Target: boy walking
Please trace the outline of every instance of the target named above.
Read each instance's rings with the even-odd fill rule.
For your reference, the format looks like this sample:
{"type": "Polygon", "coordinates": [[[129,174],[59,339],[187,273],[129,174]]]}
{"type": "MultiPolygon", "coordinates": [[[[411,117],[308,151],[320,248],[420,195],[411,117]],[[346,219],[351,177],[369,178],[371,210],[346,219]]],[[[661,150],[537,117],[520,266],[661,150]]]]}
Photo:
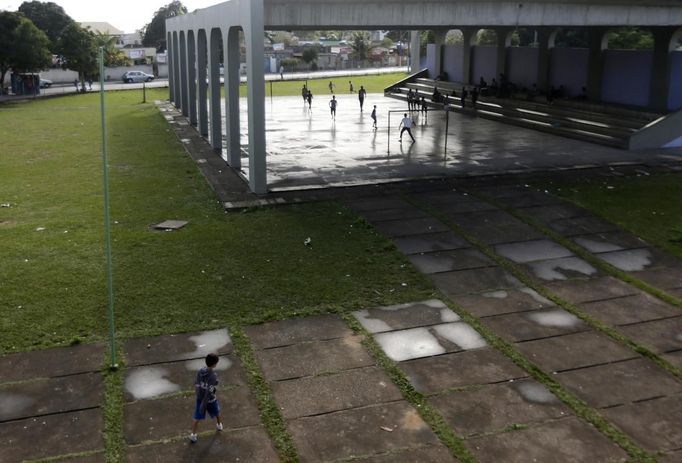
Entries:
{"type": "Polygon", "coordinates": [[[363,111],[363,107],[365,98],[366,98],[366,90],[363,88],[365,87],[361,85],[359,92],[358,90],[358,95],[360,106],[361,112],[363,111]]]}
{"type": "Polygon", "coordinates": [[[201,368],[197,373],[195,382],[196,402],[190,438],[191,443],[197,443],[197,430],[199,421],[205,419],[207,411],[211,417],[216,419],[216,430],[221,431],[223,427],[220,415],[220,410],[216,396],[216,388],[218,384],[218,377],[214,370],[220,358],[217,355],[212,353],[207,355],[205,359],[206,366],[201,368]]]}
{"type": "Polygon", "coordinates": [[[337,104],[337,101],[334,95],[332,98],[329,102],[329,106],[331,111],[331,117],[334,121],[335,120],[337,104]]]}
{"type": "Polygon", "coordinates": [[[377,125],[377,117],[376,110],[377,112],[376,105],[374,105],[373,110],[370,117],[373,121],[373,129],[376,130],[377,130],[378,126],[377,125]]]}

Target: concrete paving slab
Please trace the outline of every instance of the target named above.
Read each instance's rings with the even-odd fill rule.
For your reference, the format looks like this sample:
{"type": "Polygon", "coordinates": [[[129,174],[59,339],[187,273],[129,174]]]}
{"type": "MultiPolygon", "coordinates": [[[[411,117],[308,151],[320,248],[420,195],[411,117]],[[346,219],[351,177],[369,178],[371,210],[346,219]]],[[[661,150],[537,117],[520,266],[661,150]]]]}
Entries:
{"type": "Polygon", "coordinates": [[[682,316],[678,316],[673,318],[657,320],[620,327],[619,331],[627,337],[635,342],[644,346],[656,353],[670,352],[682,349],[682,316]]]}
{"type": "Polygon", "coordinates": [[[676,297],[681,300],[682,300],[682,288],[680,289],[672,289],[665,291],[667,292],[675,297],[676,297]]]}
{"type": "Polygon", "coordinates": [[[523,287],[516,290],[512,289],[488,292],[484,292],[477,295],[472,295],[452,296],[453,301],[473,315],[477,317],[483,317],[499,315],[516,312],[520,312],[542,308],[553,307],[554,303],[540,295],[534,289],[523,287]]]}
{"type": "Polygon", "coordinates": [[[515,342],[527,341],[589,330],[590,328],[579,319],[565,310],[558,308],[548,308],[518,313],[513,313],[480,319],[484,324],[498,335],[507,340],[515,342]]]}
{"type": "Polygon", "coordinates": [[[586,216],[582,217],[576,217],[556,220],[548,224],[549,228],[556,232],[568,237],[572,237],[578,235],[590,235],[598,233],[617,231],[618,227],[614,224],[603,219],[592,216],[586,216]]]}
{"type": "Polygon", "coordinates": [[[486,342],[468,323],[458,322],[386,332],[375,334],[374,338],[384,351],[388,357],[397,362],[464,350],[477,349],[487,346],[486,342]]]}
{"type": "Polygon", "coordinates": [[[420,201],[433,205],[456,205],[468,203],[481,203],[476,197],[472,196],[465,192],[461,192],[451,188],[445,190],[437,189],[439,190],[432,189],[425,191],[412,193],[411,196],[420,201]]]}
{"type": "Polygon", "coordinates": [[[583,259],[576,257],[566,257],[563,258],[531,262],[522,266],[527,269],[528,273],[541,282],[562,281],[570,279],[583,279],[596,278],[604,274],[583,259]]]}
{"type": "Polygon", "coordinates": [[[523,425],[571,415],[571,411],[544,386],[532,380],[522,380],[508,383],[489,385],[479,388],[462,391],[457,391],[431,397],[428,401],[440,411],[449,425],[461,436],[469,436],[485,433],[500,431],[508,426],[516,424],[523,425]]]}
{"type": "Polygon", "coordinates": [[[197,444],[191,444],[188,440],[150,445],[130,447],[126,449],[126,463],[164,463],[174,461],[190,463],[256,462],[261,463],[278,463],[279,459],[269,438],[262,427],[251,427],[236,430],[217,432],[207,436],[200,436],[197,444]]]}
{"type": "Polygon", "coordinates": [[[380,307],[353,312],[354,317],[371,333],[375,333],[440,324],[459,321],[460,317],[453,312],[441,301],[437,299],[380,307]]]}
{"type": "Polygon", "coordinates": [[[474,232],[482,229],[517,225],[523,223],[507,212],[499,209],[484,211],[464,213],[452,215],[451,220],[460,227],[467,231],[474,232]]]}
{"type": "Polygon", "coordinates": [[[667,268],[648,269],[641,271],[632,273],[632,276],[645,282],[657,288],[667,290],[678,289],[682,289],[682,267],[669,267],[667,268]]]}
{"type": "Polygon", "coordinates": [[[613,232],[608,232],[576,236],[572,238],[574,242],[584,248],[588,251],[595,254],[629,249],[637,249],[649,246],[648,244],[640,238],[625,231],[617,231],[613,232]]]}
{"type": "Polygon", "coordinates": [[[679,463],[682,459],[682,450],[678,450],[680,451],[668,452],[657,459],[659,463],[679,463]]]}
{"type": "Polygon", "coordinates": [[[527,374],[510,360],[497,351],[491,348],[485,348],[476,350],[460,352],[415,360],[400,363],[400,367],[416,390],[425,394],[434,394],[452,388],[463,387],[507,381],[527,377],[527,374]]]}
{"type": "Polygon", "coordinates": [[[376,455],[353,460],[364,463],[426,463],[454,463],[457,461],[450,453],[447,448],[441,445],[433,445],[431,446],[388,453],[381,455],[376,455]]]}
{"type": "Polygon", "coordinates": [[[380,222],[373,224],[378,231],[389,237],[397,237],[430,233],[449,231],[449,227],[433,217],[418,218],[380,222]]]}
{"type": "Polygon", "coordinates": [[[153,228],[159,230],[178,230],[182,228],[188,224],[188,221],[178,220],[166,220],[154,225],[153,228]]]}
{"type": "Polygon", "coordinates": [[[528,189],[527,191],[519,194],[506,196],[501,200],[507,205],[516,208],[561,204],[560,205],[566,204],[564,200],[543,191],[532,190],[528,189]]]}
{"type": "Polygon", "coordinates": [[[473,233],[476,238],[483,243],[489,245],[494,245],[504,243],[518,242],[543,239],[544,235],[540,232],[528,225],[519,222],[516,224],[506,224],[489,228],[479,229],[473,233]]]}
{"type": "Polygon", "coordinates": [[[219,329],[204,332],[176,334],[128,339],[124,344],[124,350],[127,366],[143,365],[189,359],[203,358],[210,353],[216,353],[220,355],[232,353],[232,345],[227,329],[219,329]]]}
{"type": "Polygon", "coordinates": [[[303,318],[295,318],[246,327],[245,331],[255,348],[262,349],[285,346],[307,341],[324,340],[347,337],[354,334],[339,317],[334,315],[320,315],[303,318]]]}
{"type": "Polygon", "coordinates": [[[0,424],[0,446],[3,462],[19,462],[31,459],[42,459],[62,455],[92,451],[103,450],[104,444],[102,437],[103,423],[100,408],[77,411],[15,421],[0,424]]]}
{"type": "Polygon", "coordinates": [[[656,397],[676,394],[682,391],[682,384],[671,375],[647,359],[640,358],[606,365],[591,367],[559,373],[553,377],[564,386],[589,405],[598,408],[603,408],[656,397]]]}
{"type": "Polygon", "coordinates": [[[106,463],[105,453],[101,452],[97,452],[99,453],[88,454],[84,456],[58,458],[55,460],[50,460],[53,461],[63,463],[106,463]]]}
{"type": "Polygon", "coordinates": [[[98,407],[102,400],[102,376],[98,373],[86,373],[76,375],[19,383],[11,383],[0,387],[0,422],[58,413],[98,407]]]}
{"type": "Polygon", "coordinates": [[[431,253],[415,254],[407,256],[411,263],[422,273],[427,274],[488,267],[497,265],[494,262],[479,251],[474,249],[459,249],[461,250],[435,252],[431,253]]]}
{"type": "Polygon", "coordinates": [[[429,216],[426,212],[413,206],[408,206],[398,209],[382,209],[362,211],[362,216],[368,221],[372,223],[377,223],[383,221],[400,220],[424,217],[429,216]]]}
{"type": "Polygon", "coordinates": [[[23,380],[30,378],[46,378],[92,372],[101,370],[104,364],[105,358],[104,346],[100,344],[81,344],[74,346],[15,353],[0,356],[0,383],[23,380]]]}
{"type": "Polygon", "coordinates": [[[498,207],[490,203],[478,200],[458,201],[452,202],[436,204],[431,203],[442,213],[451,216],[457,214],[472,212],[491,211],[498,210],[498,207]]]}
{"type": "MultiPolygon", "coordinates": [[[[200,360],[192,360],[135,367],[126,369],[124,375],[124,398],[126,402],[151,399],[173,393],[184,391],[193,391],[196,373],[205,363],[200,360]]],[[[231,355],[221,356],[216,369],[221,387],[236,386],[246,386],[246,377],[240,362],[235,356],[231,355]]]]}
{"type": "Polygon", "coordinates": [[[493,248],[497,254],[511,260],[516,263],[524,263],[536,261],[544,261],[552,259],[557,259],[565,257],[573,256],[571,251],[555,242],[547,239],[537,240],[497,245],[493,248]]]}
{"type": "Polygon", "coordinates": [[[417,411],[404,401],[394,403],[349,410],[312,417],[305,417],[287,422],[287,427],[293,438],[299,453],[301,462],[317,463],[323,461],[333,461],[345,458],[368,456],[409,449],[415,447],[421,448],[425,445],[433,445],[437,443],[437,438],[428,425],[422,420],[417,411]]]}
{"type": "Polygon", "coordinates": [[[682,449],[682,396],[676,396],[660,398],[606,409],[602,411],[606,419],[615,424],[626,433],[634,438],[637,443],[647,450],[652,452],[682,449]]]}
{"type": "Polygon", "coordinates": [[[517,344],[517,349],[532,362],[547,372],[560,371],[630,359],[639,357],[632,350],[612,340],[603,334],[593,331],[571,334],[533,341],[529,341],[517,344]]]}
{"type": "Polygon", "coordinates": [[[609,276],[588,280],[573,280],[554,282],[546,285],[549,290],[564,300],[577,304],[587,302],[605,300],[625,296],[641,294],[641,291],[626,283],[609,276]]]}
{"type": "Polygon", "coordinates": [[[271,384],[273,395],[279,405],[283,415],[287,419],[324,414],[336,411],[367,406],[380,403],[391,402],[402,399],[401,393],[386,374],[376,366],[366,368],[344,371],[337,374],[302,378],[292,380],[275,382],[271,384]]]}
{"type": "Polygon", "coordinates": [[[579,308],[594,318],[610,325],[625,325],[666,318],[673,317],[681,314],[680,309],[665,303],[656,298],[645,293],[636,295],[581,304],[579,308]]]}
{"type": "Polygon", "coordinates": [[[457,271],[435,274],[430,276],[436,287],[449,296],[453,296],[518,288],[523,287],[522,283],[505,270],[499,267],[491,267],[487,268],[457,271]]]}
{"type": "Polygon", "coordinates": [[[508,463],[549,462],[609,462],[626,461],[627,456],[623,450],[600,433],[592,426],[574,417],[570,417],[555,421],[551,421],[540,426],[476,438],[467,441],[467,445],[481,463],[498,463],[503,461],[508,463]]]}
{"type": "Polygon", "coordinates": [[[410,208],[410,204],[398,198],[389,196],[382,196],[376,197],[370,197],[346,201],[344,203],[347,207],[357,212],[373,211],[378,210],[390,210],[410,208]]]}
{"type": "Polygon", "coordinates": [[[374,361],[361,344],[362,336],[349,336],[342,338],[324,341],[297,344],[289,346],[256,351],[255,355],[261,367],[264,377],[270,381],[290,379],[374,365],[374,361]]]}
{"type": "MultiPolygon", "coordinates": [[[[148,441],[154,441],[188,435],[195,406],[194,393],[183,396],[178,396],[154,400],[146,400],[125,404],[124,409],[124,437],[127,444],[136,444],[148,441]]],[[[260,416],[258,408],[248,388],[244,387],[238,387],[227,390],[219,390],[217,395],[221,412],[221,418],[225,429],[232,429],[260,424],[260,416]]],[[[215,421],[207,416],[207,420],[202,421],[199,427],[200,432],[214,429],[215,421]]]]}
{"type": "Polygon", "coordinates": [[[432,233],[420,235],[414,235],[396,238],[393,241],[396,247],[405,254],[415,254],[425,252],[443,251],[470,247],[470,244],[465,240],[452,232],[443,232],[441,233],[432,233]]]}
{"type": "Polygon", "coordinates": [[[540,205],[518,208],[520,212],[542,223],[548,223],[557,220],[590,215],[590,213],[586,210],[570,203],[564,202],[558,204],[540,205]]]}

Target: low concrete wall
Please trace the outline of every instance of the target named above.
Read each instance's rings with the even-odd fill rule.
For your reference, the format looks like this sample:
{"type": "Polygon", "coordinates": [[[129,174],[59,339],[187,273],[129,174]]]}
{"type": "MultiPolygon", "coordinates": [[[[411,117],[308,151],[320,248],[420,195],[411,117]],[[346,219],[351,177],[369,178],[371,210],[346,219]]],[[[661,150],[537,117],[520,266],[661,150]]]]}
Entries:
{"type": "Polygon", "coordinates": [[[677,110],[682,109],[682,51],[676,51],[671,53],[670,59],[671,69],[670,71],[668,109],[673,110],[677,110]]]}
{"type": "Polygon", "coordinates": [[[40,72],[41,78],[51,80],[55,83],[67,83],[72,84],[74,80],[78,78],[78,74],[76,71],[59,69],[51,69],[40,72]]]}
{"type": "Polygon", "coordinates": [[[582,88],[587,86],[588,67],[589,55],[589,49],[585,48],[555,48],[551,50],[550,67],[550,76],[549,83],[557,88],[563,85],[568,97],[580,95],[582,92],[582,88]]]}
{"type": "Polygon", "coordinates": [[[524,47],[511,47],[507,49],[507,59],[508,81],[514,84],[521,88],[531,88],[533,84],[537,84],[538,68],[538,62],[539,52],[538,48],[524,47]]]}
{"type": "Polygon", "coordinates": [[[654,149],[663,148],[682,147],[682,110],[663,117],[657,120],[652,122],[636,132],[630,137],[629,144],[629,149],[633,150],[644,149],[654,149]]]}
{"type": "Polygon", "coordinates": [[[653,61],[653,50],[604,50],[604,67],[602,83],[602,101],[607,102],[645,107],[649,105],[649,91],[651,79],[651,72],[653,61]]]}
{"type": "Polygon", "coordinates": [[[462,70],[463,50],[462,44],[455,45],[449,45],[443,46],[442,67],[443,71],[447,73],[447,77],[449,81],[459,82],[463,82],[464,78],[462,70]]]}
{"type": "Polygon", "coordinates": [[[168,65],[166,64],[158,64],[157,66],[158,72],[158,76],[156,77],[163,78],[167,78],[169,75],[168,69],[168,65]]]}
{"type": "Polygon", "coordinates": [[[478,84],[482,76],[489,84],[493,78],[499,79],[495,72],[497,72],[497,47],[493,46],[474,46],[472,53],[472,65],[471,63],[472,73],[471,78],[473,84],[478,84]]]}
{"type": "Polygon", "coordinates": [[[122,76],[125,72],[135,70],[144,72],[148,74],[153,74],[153,67],[150,65],[137,65],[139,66],[121,67],[106,67],[104,73],[105,81],[118,81],[122,80],[122,76]]]}

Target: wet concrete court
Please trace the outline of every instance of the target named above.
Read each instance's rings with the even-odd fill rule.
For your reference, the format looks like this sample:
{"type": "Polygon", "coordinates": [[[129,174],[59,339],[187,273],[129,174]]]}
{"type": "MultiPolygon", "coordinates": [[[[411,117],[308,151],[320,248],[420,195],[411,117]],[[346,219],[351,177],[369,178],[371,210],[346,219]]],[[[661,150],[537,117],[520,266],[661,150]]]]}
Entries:
{"type": "MultiPolygon", "coordinates": [[[[445,112],[435,109],[426,116],[414,112],[415,125],[412,130],[417,143],[412,143],[406,133],[403,142],[399,143],[399,124],[407,103],[375,94],[367,95],[362,113],[356,94],[337,94],[338,105],[336,121],[331,120],[328,104],[331,94],[314,95],[311,112],[300,97],[282,97],[266,98],[266,138],[268,157],[268,183],[271,191],[327,186],[352,185],[438,176],[562,169],[566,167],[663,160],[680,155],[679,150],[658,153],[625,151],[566,138],[457,113],[449,113],[447,152],[445,148],[445,112]],[[379,129],[374,132],[370,115],[373,105],[377,105],[379,129]],[[389,137],[388,111],[399,111],[391,113],[389,137]]],[[[241,99],[241,141],[243,148],[248,148],[247,100],[241,99]]],[[[248,157],[243,157],[243,171],[248,172],[248,157]]]]}

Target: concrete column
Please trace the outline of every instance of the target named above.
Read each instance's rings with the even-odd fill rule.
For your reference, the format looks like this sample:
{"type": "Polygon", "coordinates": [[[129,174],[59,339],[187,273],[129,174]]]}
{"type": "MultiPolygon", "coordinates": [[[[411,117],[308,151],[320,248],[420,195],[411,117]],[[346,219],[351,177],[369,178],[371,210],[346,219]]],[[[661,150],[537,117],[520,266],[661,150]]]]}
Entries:
{"type": "Polygon", "coordinates": [[[239,73],[240,69],[240,61],[239,28],[233,26],[226,35],[226,43],[224,47],[225,53],[225,79],[226,135],[228,147],[228,164],[235,169],[241,169],[241,146],[239,92],[240,77],[239,73]]]}
{"type": "Polygon", "coordinates": [[[173,65],[173,61],[172,54],[173,56],[172,36],[171,32],[167,32],[167,37],[166,44],[167,56],[169,87],[169,99],[171,103],[175,104],[174,93],[174,84],[173,65]]]}
{"type": "Polygon", "coordinates": [[[197,126],[197,102],[196,61],[196,47],[194,31],[188,31],[187,39],[188,73],[188,81],[189,85],[188,89],[189,95],[189,107],[188,109],[189,113],[190,125],[197,126]]]}
{"type": "Polygon", "coordinates": [[[207,57],[208,50],[206,32],[205,30],[199,30],[197,41],[197,71],[198,93],[198,126],[200,135],[207,138],[209,134],[208,121],[208,103],[207,80],[207,57]]]}
{"type": "Polygon", "coordinates": [[[187,57],[187,53],[186,32],[181,30],[179,39],[180,45],[179,53],[180,69],[180,80],[179,78],[181,89],[182,113],[184,116],[188,116],[189,101],[188,88],[189,84],[188,82],[187,57]]]}
{"type": "MultiPolygon", "coordinates": [[[[549,89],[550,61],[550,55],[551,51],[550,42],[550,37],[554,31],[550,28],[537,28],[538,52],[538,72],[536,80],[537,88],[541,91],[546,91],[549,89]]],[[[553,40],[552,42],[552,48],[553,46],[553,40]]]]}
{"type": "Polygon", "coordinates": [[[176,108],[181,109],[182,106],[181,93],[180,66],[179,61],[179,52],[178,33],[173,31],[173,67],[172,71],[174,75],[174,101],[176,108]]]}
{"type": "Polygon", "coordinates": [[[216,28],[211,31],[209,49],[209,60],[208,65],[210,101],[210,142],[214,150],[220,152],[222,149],[222,132],[220,82],[219,61],[219,46],[221,39],[221,33],[220,29],[216,28]]]}
{"type": "Polygon", "coordinates": [[[511,36],[513,32],[513,28],[509,27],[499,27],[494,29],[496,33],[497,43],[496,79],[499,79],[500,74],[508,75],[507,68],[507,50],[511,43],[511,36]]]}
{"type": "Polygon", "coordinates": [[[587,96],[590,101],[601,101],[601,87],[603,78],[604,56],[604,50],[608,45],[606,35],[607,29],[603,27],[593,27],[588,30],[589,34],[589,53],[587,83],[587,96]]]}
{"type": "Polygon", "coordinates": [[[463,81],[462,83],[466,85],[471,84],[471,75],[472,71],[471,67],[472,61],[472,47],[474,43],[478,29],[476,28],[461,28],[463,36],[462,51],[462,77],[463,81]]]}
{"type": "Polygon", "coordinates": [[[434,48],[435,58],[434,56],[435,71],[436,75],[431,77],[435,78],[439,76],[442,72],[442,64],[443,46],[445,41],[445,37],[447,33],[447,30],[434,30],[434,35],[435,39],[434,42],[435,46],[434,48]]]}
{"type": "Polygon", "coordinates": [[[420,31],[411,31],[410,52],[410,73],[415,73],[420,70],[421,52],[421,48],[420,31]]]}
{"type": "Polygon", "coordinates": [[[669,89],[670,85],[671,57],[672,46],[671,41],[676,29],[672,27],[657,27],[651,29],[654,39],[654,52],[651,73],[651,80],[649,94],[649,105],[654,110],[667,112],[668,108],[669,89]]]}
{"type": "Polygon", "coordinates": [[[248,87],[247,91],[248,99],[249,175],[249,182],[251,190],[257,194],[263,194],[267,193],[265,126],[264,56],[264,9],[263,0],[251,0],[249,5],[250,13],[249,25],[245,28],[247,72],[248,87]]]}

